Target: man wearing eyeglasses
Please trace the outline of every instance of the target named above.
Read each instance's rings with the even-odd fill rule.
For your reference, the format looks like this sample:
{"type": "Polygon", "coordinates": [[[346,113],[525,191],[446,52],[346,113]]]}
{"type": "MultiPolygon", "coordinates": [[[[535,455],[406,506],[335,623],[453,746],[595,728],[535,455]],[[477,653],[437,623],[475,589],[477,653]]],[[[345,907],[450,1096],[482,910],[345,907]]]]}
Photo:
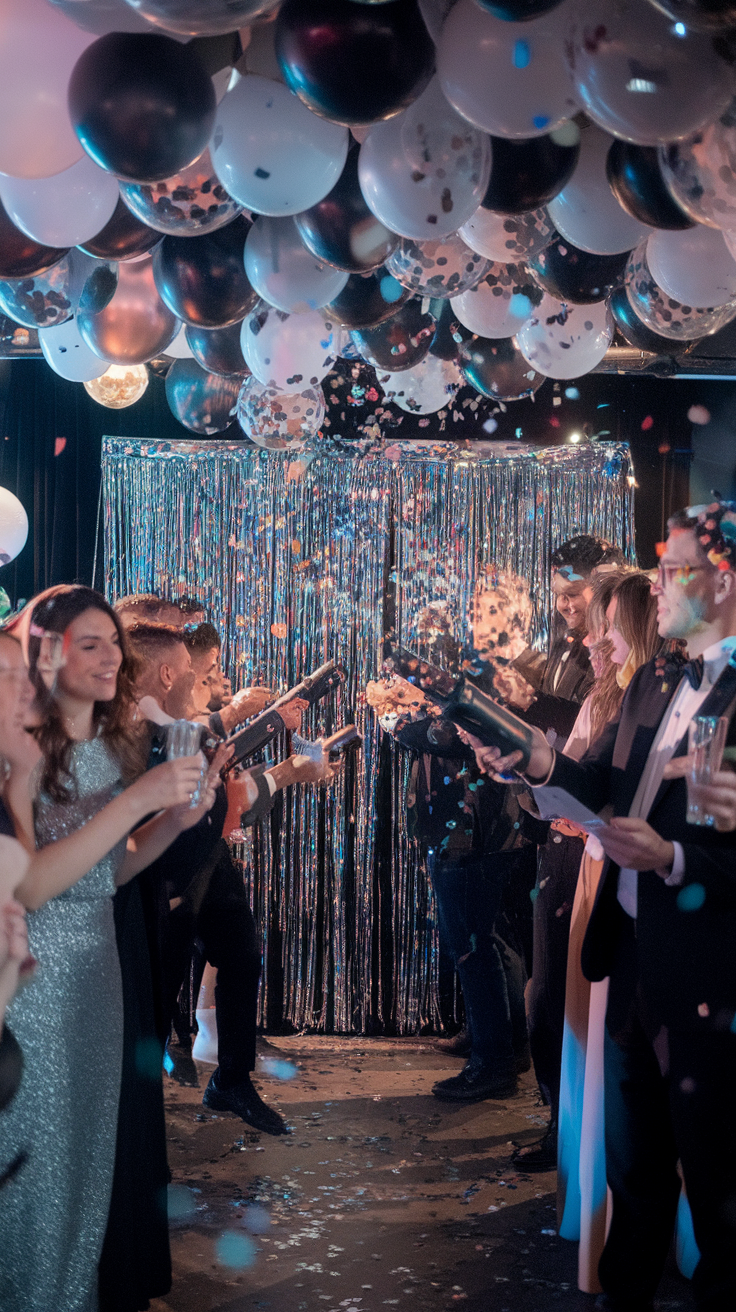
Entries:
{"type": "MultiPolygon", "coordinates": [[[[654,589],[661,637],[685,639],[691,661],[674,677],[650,661],[632,679],[617,722],[609,726],[579,763],[556,754],[537,731],[526,777],[535,785],[549,782],[568,791],[597,813],[610,806],[614,815],[600,836],[609,859],[583,948],[583,968],[590,981],[610,977],[605,1043],[606,1175],[613,1195],[612,1223],[598,1272],[604,1291],[596,1306],[614,1312],[650,1312],[670,1244],[680,1191],[677,1163],[681,1163],[701,1259],[692,1278],[697,1307],[714,1311],[736,1308],[736,1117],[736,833],[686,823],[687,788],[674,759],[686,755],[688,724],[696,714],[728,718],[727,752],[736,743],[736,503],[719,502],[681,512],[671,519],[654,589]]],[[[519,761],[476,743],[479,763],[497,772],[519,761]]]]}

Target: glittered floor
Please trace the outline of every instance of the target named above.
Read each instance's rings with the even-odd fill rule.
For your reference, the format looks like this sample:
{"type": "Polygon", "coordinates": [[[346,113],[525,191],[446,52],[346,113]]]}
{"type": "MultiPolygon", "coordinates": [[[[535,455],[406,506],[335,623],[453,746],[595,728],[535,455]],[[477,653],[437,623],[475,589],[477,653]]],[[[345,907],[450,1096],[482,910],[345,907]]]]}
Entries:
{"type": "MultiPolygon", "coordinates": [[[[378,1312],[390,1307],[413,1312],[437,1312],[462,1307],[468,1312],[545,1312],[557,1308],[585,1312],[595,1301],[576,1290],[576,1246],[556,1238],[555,1175],[520,1176],[509,1163],[513,1145],[538,1139],[544,1120],[531,1074],[523,1077],[521,1091],[511,1099],[456,1109],[431,1097],[431,1083],[460,1069],[460,1061],[438,1054],[430,1041],[345,1039],[298,1036],[268,1040],[257,1071],[263,1096],[284,1113],[294,1132],[283,1139],[251,1133],[239,1118],[207,1112],[199,1099],[212,1067],[199,1066],[200,1091],[167,1080],[167,1112],[175,1210],[182,1214],[171,1223],[175,1281],[171,1295],[151,1305],[159,1312],[378,1312]],[[285,1082],[263,1075],[262,1059],[297,1065],[298,1078],[285,1082]]],[[[657,1308],[687,1312],[694,1307],[689,1288],[671,1264],[661,1288],[657,1308]]]]}

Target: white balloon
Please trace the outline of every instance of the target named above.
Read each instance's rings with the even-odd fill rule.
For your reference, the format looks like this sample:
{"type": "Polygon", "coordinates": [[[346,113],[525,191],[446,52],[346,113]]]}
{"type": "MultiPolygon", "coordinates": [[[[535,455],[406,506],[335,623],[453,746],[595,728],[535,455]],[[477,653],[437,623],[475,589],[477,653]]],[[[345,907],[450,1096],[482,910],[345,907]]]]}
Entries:
{"type": "Polygon", "coordinates": [[[361,190],[371,212],[391,231],[415,240],[436,240],[454,233],[474,213],[484,196],[490,176],[491,146],[488,137],[470,127],[450,106],[442,93],[438,80],[434,78],[420,98],[402,114],[372,126],[360,150],[358,173],[361,190]]]}
{"type": "Polygon", "coordinates": [[[544,207],[514,216],[497,213],[480,206],[476,212],[459,231],[459,235],[472,250],[496,262],[507,263],[535,254],[554,240],[556,231],[544,207]]]}
{"type": "Polygon", "coordinates": [[[619,254],[632,248],[653,229],[635,219],[622,208],[611,190],[606,173],[606,158],[613,139],[596,126],[589,126],[581,131],[580,155],[573,176],[563,189],[548,205],[549,216],[562,237],[584,251],[597,254],[619,254]]]}
{"type": "Polygon", "coordinates": [[[195,358],[186,336],[186,325],[182,323],[176,335],[173,340],[165,349],[165,354],[175,359],[182,359],[195,358]]]}
{"type": "Polygon", "coordinates": [[[0,196],[9,216],[18,228],[37,242],[56,247],[76,246],[95,236],[108,222],[115,210],[119,197],[118,179],[98,166],[86,153],[78,162],[62,172],[47,178],[30,179],[26,178],[0,177],[0,196]]]}
{"type": "Polygon", "coordinates": [[[45,0],[0,0],[0,164],[0,171],[18,177],[32,178],[45,177],[67,169],[84,154],[70,119],[67,104],[67,89],[71,73],[79,57],[95,38],[89,33],[83,32],[61,12],[49,6],[45,0]]]}
{"type": "Polygon", "coordinates": [[[316,116],[283,85],[257,75],[249,75],[241,78],[220,102],[210,149],[216,173],[229,195],[241,204],[257,213],[272,216],[292,215],[312,206],[329,193],[341,174],[347,155],[349,136],[347,129],[316,116]]]}
{"type": "Polygon", "coordinates": [[[89,348],[80,335],[75,317],[56,327],[39,330],[39,342],[45,359],[53,371],[65,380],[82,382],[90,381],[99,377],[106,372],[108,365],[106,361],[102,360],[89,348]]]}
{"type": "Polygon", "coordinates": [[[261,217],[252,226],[245,243],[244,262],[248,279],[261,298],[277,308],[289,313],[301,313],[319,308],[331,302],[345,287],[349,274],[319,261],[304,246],[293,217],[261,217]]]}
{"type": "Polygon", "coordinates": [[[28,535],[28,520],[26,512],[20,500],[6,488],[0,486],[0,565],[8,564],[17,557],[25,545],[28,535]]]}
{"type": "Polygon", "coordinates": [[[495,263],[482,281],[474,288],[451,300],[451,306],[459,321],[473,333],[486,338],[505,338],[513,336],[527,321],[542,298],[542,294],[532,282],[524,265],[510,265],[495,263]]]}
{"type": "Polygon", "coordinates": [[[649,238],[647,244],[647,261],[655,282],[674,300],[698,308],[717,308],[732,300],[736,294],[736,261],[728,247],[723,233],[715,229],[698,225],[690,229],[675,231],[655,231],[649,238]]]}
{"type": "Polygon", "coordinates": [[[438,71],[445,96],[465,119],[493,135],[512,138],[529,138],[548,133],[577,112],[578,104],[573,95],[564,55],[564,40],[572,6],[570,2],[559,5],[550,13],[524,22],[511,22],[499,19],[470,0],[459,0],[444,23],[438,47],[438,71]]]}
{"type": "Polygon", "coordinates": [[[579,377],[591,371],[603,358],[613,338],[614,327],[605,302],[583,305],[574,305],[559,301],[545,293],[540,305],[529,320],[516,335],[515,342],[522,355],[537,372],[556,379],[570,379],[579,377]]]}
{"type": "Polygon", "coordinates": [[[429,353],[418,365],[399,373],[377,373],[379,384],[384,391],[386,400],[394,402],[403,410],[409,413],[425,415],[432,414],[450,405],[463,380],[459,367],[455,362],[443,360],[429,353]]]}
{"type": "Polygon", "coordinates": [[[244,319],[241,331],[241,346],[245,361],[254,376],[263,384],[284,392],[303,392],[319,384],[335,363],[338,345],[337,325],[325,319],[317,310],[291,316],[270,306],[260,305],[244,319]]]}

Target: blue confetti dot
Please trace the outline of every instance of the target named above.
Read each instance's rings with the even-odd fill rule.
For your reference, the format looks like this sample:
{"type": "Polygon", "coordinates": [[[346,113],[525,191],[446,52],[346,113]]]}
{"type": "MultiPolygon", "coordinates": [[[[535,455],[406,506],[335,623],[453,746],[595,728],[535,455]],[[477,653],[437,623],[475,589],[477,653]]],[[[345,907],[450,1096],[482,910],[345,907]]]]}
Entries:
{"type": "Polygon", "coordinates": [[[445,776],[443,781],[445,785],[449,785],[451,783],[451,779],[449,776],[445,776]]]}
{"type": "Polygon", "coordinates": [[[184,1186],[172,1184],[168,1186],[166,1197],[166,1208],[169,1221],[176,1221],[188,1218],[196,1211],[196,1200],[191,1190],[184,1186]]]}
{"type": "Polygon", "coordinates": [[[533,125],[536,129],[541,131],[547,126],[550,121],[549,116],[545,115],[537,115],[533,117],[533,125]]]}
{"type": "Polygon", "coordinates": [[[297,1078],[298,1074],[297,1068],[290,1062],[276,1059],[266,1058],[261,1060],[261,1067],[265,1073],[274,1078],[287,1082],[297,1078]]]}
{"type": "Polygon", "coordinates": [[[399,300],[404,291],[403,286],[396,279],[389,275],[385,275],[381,279],[379,286],[381,295],[385,302],[392,304],[399,300]]]}
{"type": "Polygon", "coordinates": [[[564,394],[566,398],[573,400],[579,399],[580,394],[578,388],[572,386],[565,389],[564,394]]]}
{"type": "Polygon", "coordinates": [[[145,1078],[157,1081],[159,1077],[163,1059],[160,1047],[157,1040],[152,1038],[138,1040],[135,1049],[135,1065],[137,1073],[145,1078]]]}
{"type": "Polygon", "coordinates": [[[456,828],[456,822],[451,820],[451,821],[446,822],[446,826],[448,829],[452,829],[456,828]]]}
{"type": "Polygon", "coordinates": [[[513,52],[513,66],[518,69],[522,69],[527,68],[531,60],[531,50],[528,42],[522,39],[517,39],[514,45],[513,52]]]}
{"type": "Polygon", "coordinates": [[[215,1245],[215,1253],[217,1261],[222,1265],[234,1269],[243,1269],[252,1265],[255,1261],[257,1249],[254,1243],[248,1236],[231,1231],[222,1234],[218,1239],[215,1245]]]}
{"type": "Polygon", "coordinates": [[[701,885],[697,883],[692,883],[682,888],[677,896],[677,905],[680,910],[688,912],[697,910],[701,908],[705,902],[706,894],[705,888],[701,885]]]}
{"type": "Polygon", "coordinates": [[[533,308],[530,299],[522,293],[515,293],[510,299],[509,308],[512,315],[518,318],[527,318],[531,313],[533,308]]]}
{"type": "Polygon", "coordinates": [[[529,895],[532,902],[535,902],[539,895],[539,889],[535,887],[531,890],[529,895]]]}

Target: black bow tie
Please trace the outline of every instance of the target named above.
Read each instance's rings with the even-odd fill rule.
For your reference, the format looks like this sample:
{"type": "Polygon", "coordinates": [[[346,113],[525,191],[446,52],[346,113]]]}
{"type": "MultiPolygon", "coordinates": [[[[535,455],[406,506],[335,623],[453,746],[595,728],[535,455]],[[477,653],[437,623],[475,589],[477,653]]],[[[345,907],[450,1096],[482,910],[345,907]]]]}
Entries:
{"type": "Polygon", "coordinates": [[[702,656],[687,661],[682,668],[682,676],[687,678],[694,689],[699,690],[701,686],[704,670],[704,661],[702,656]]]}

